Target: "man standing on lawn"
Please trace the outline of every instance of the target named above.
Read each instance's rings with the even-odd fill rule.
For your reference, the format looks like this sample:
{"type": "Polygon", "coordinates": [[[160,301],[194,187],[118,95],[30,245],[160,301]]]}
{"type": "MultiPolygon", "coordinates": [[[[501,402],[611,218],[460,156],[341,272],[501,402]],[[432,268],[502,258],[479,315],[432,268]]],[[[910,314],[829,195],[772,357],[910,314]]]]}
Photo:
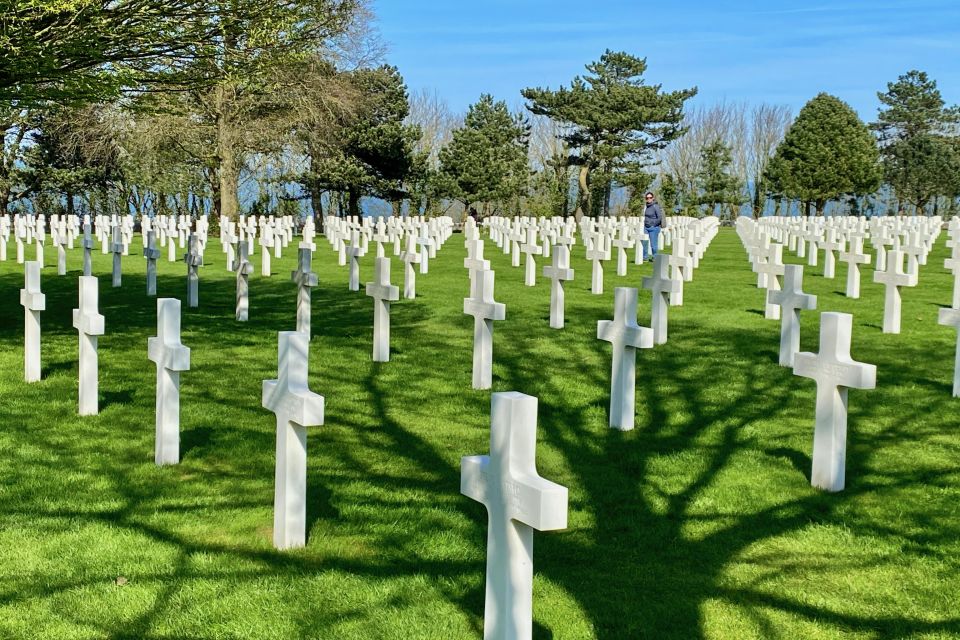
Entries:
{"type": "Polygon", "coordinates": [[[645,197],[644,228],[649,240],[649,249],[646,256],[647,260],[652,262],[657,253],[657,247],[659,235],[664,221],[664,215],[660,206],[655,200],[653,192],[646,192],[645,197]]]}

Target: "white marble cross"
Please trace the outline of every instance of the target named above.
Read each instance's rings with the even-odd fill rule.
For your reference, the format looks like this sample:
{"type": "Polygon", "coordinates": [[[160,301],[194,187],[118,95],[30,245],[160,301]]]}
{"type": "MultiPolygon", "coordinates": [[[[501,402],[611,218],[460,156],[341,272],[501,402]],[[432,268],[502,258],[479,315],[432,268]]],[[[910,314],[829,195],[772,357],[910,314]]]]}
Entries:
{"type": "Polygon", "coordinates": [[[494,320],[505,320],[505,304],[494,302],[494,271],[486,270],[475,273],[474,288],[471,297],[464,300],[464,313],[475,317],[473,360],[473,388],[478,390],[489,389],[492,385],[493,325],[494,320]]]}
{"type": "Polygon", "coordinates": [[[550,320],[549,327],[556,329],[563,329],[565,321],[565,299],[564,282],[574,280],[574,270],[569,267],[569,250],[566,246],[558,245],[553,254],[553,264],[543,268],[543,276],[551,279],[550,320]]]}
{"type": "Polygon", "coordinates": [[[636,288],[617,287],[615,291],[614,310],[614,320],[598,321],[597,338],[611,343],[613,347],[610,408],[609,423],[611,428],[627,431],[634,429],[635,400],[636,348],[653,348],[653,331],[649,328],[639,326],[636,321],[638,292],[636,288]]]}
{"type": "Polygon", "coordinates": [[[415,247],[415,241],[412,234],[407,237],[407,248],[400,253],[400,259],[404,264],[404,298],[413,300],[416,296],[416,271],[413,265],[420,262],[420,255],[415,247]]]}
{"type": "Polygon", "coordinates": [[[535,464],[537,399],[517,392],[492,393],[490,455],[462,457],[461,462],[461,493],[485,506],[488,514],[486,580],[483,636],[485,640],[529,640],[532,636],[533,554],[533,530],[545,531],[566,529],[567,523],[568,495],[567,488],[539,477],[535,464]]]}
{"type": "Polygon", "coordinates": [[[938,323],[941,325],[953,327],[957,330],[957,344],[955,352],[955,361],[953,385],[953,397],[960,397],[960,309],[950,308],[942,308],[939,310],[938,323]]]}
{"type": "Polygon", "coordinates": [[[803,352],[797,354],[793,374],[815,380],[817,386],[815,428],[811,480],[812,486],[832,492],[841,491],[845,485],[845,471],[848,395],[848,388],[873,389],[876,385],[876,366],[855,361],[850,356],[852,332],[852,315],[843,313],[827,312],[821,314],[820,341],[820,350],[818,354],[803,352]]]}
{"type": "Polygon", "coordinates": [[[199,303],[198,298],[199,280],[198,267],[203,265],[203,257],[198,248],[199,244],[199,239],[195,234],[191,233],[188,238],[187,247],[188,251],[183,258],[188,268],[187,279],[187,291],[188,307],[193,308],[197,308],[199,303]]]}
{"type": "Polygon", "coordinates": [[[103,335],[105,331],[105,318],[98,313],[98,279],[92,276],[80,276],[79,281],[79,308],[73,310],[73,327],[77,329],[79,334],[79,415],[98,415],[98,336],[103,335]]]}
{"type": "Polygon", "coordinates": [[[27,383],[38,382],[41,378],[41,335],[40,312],[45,310],[45,295],[41,291],[40,281],[41,272],[40,263],[28,261],[24,263],[25,277],[25,288],[20,290],[20,303],[25,309],[24,358],[24,378],[27,383]]]}
{"type": "Polygon", "coordinates": [[[469,271],[470,291],[472,291],[475,273],[478,271],[490,269],[490,261],[484,258],[484,240],[476,239],[474,240],[468,240],[465,244],[467,256],[464,260],[464,267],[469,271]]]}
{"type": "Polygon", "coordinates": [[[143,254],[147,262],[146,273],[146,278],[147,296],[150,297],[156,296],[157,272],[157,260],[160,256],[160,252],[156,247],[154,232],[150,230],[147,234],[147,240],[146,245],[143,250],[143,254]]]}
{"type": "Polygon", "coordinates": [[[818,297],[802,292],[803,266],[790,264],[784,267],[784,281],[782,289],[778,291],[768,290],[767,295],[767,303],[777,305],[782,310],[781,317],[781,336],[779,358],[779,365],[787,367],[793,367],[795,356],[799,350],[800,338],[800,310],[812,310],[816,308],[818,297]]]}
{"type": "Polygon", "coordinates": [[[113,239],[111,247],[111,253],[113,254],[112,277],[112,287],[120,287],[122,282],[121,263],[121,257],[123,254],[123,245],[121,237],[121,232],[119,227],[114,227],[113,232],[113,239]]]}
{"type": "Polygon", "coordinates": [[[532,226],[527,229],[527,242],[521,246],[521,251],[526,255],[525,264],[525,286],[531,287],[536,285],[536,265],[534,256],[543,254],[543,247],[537,244],[537,230],[535,226],[532,226]]]}
{"type": "Polygon", "coordinates": [[[682,306],[683,302],[683,282],[691,280],[687,274],[692,274],[693,266],[693,262],[686,250],[686,239],[681,237],[677,238],[673,246],[673,250],[668,259],[673,279],[679,283],[678,289],[670,294],[670,306],[682,306]]]}
{"type": "Polygon", "coordinates": [[[262,381],[262,406],[276,414],[277,436],[273,541],[277,549],[304,547],[306,538],[306,427],[322,425],[324,420],[324,398],[308,389],[309,336],[298,332],[279,332],[278,337],[278,379],[262,381]]]}
{"type": "Polygon", "coordinates": [[[390,301],[399,301],[399,287],[390,284],[390,259],[385,257],[376,257],[375,262],[375,281],[366,284],[366,295],[372,297],[374,302],[373,349],[373,362],[388,362],[390,353],[390,301]]]}
{"type": "Polygon", "coordinates": [[[594,248],[587,251],[586,255],[587,259],[592,261],[592,277],[591,292],[594,294],[602,294],[604,285],[602,261],[610,260],[610,251],[606,248],[605,243],[604,234],[600,233],[596,239],[594,248]]]}
{"type": "Polygon", "coordinates": [[[848,264],[846,288],[846,297],[853,299],[860,299],[860,287],[861,277],[859,265],[871,263],[871,256],[863,252],[863,240],[859,237],[852,237],[849,244],[849,251],[841,251],[839,260],[848,264]]]}
{"type": "Polygon", "coordinates": [[[261,249],[261,276],[266,277],[271,277],[272,273],[271,253],[270,249],[274,247],[275,239],[273,228],[269,223],[264,229],[260,237],[259,242],[261,249]]]}
{"type": "Polygon", "coordinates": [[[95,246],[95,242],[91,235],[91,228],[89,223],[84,224],[84,236],[80,243],[83,250],[83,276],[92,276],[92,251],[95,246]]]}
{"type": "Polygon", "coordinates": [[[666,344],[668,337],[668,318],[669,296],[682,288],[682,282],[677,279],[670,278],[669,256],[659,252],[654,258],[652,277],[642,277],[642,287],[652,292],[653,297],[651,309],[651,328],[653,332],[653,344],[666,344]]]}
{"type": "Polygon", "coordinates": [[[350,247],[347,251],[350,258],[349,275],[349,291],[360,291],[360,258],[366,255],[366,249],[361,245],[359,232],[355,230],[352,234],[350,247]]]}
{"type": "MultiPolygon", "coordinates": [[[[754,265],[753,270],[761,275],[765,275],[765,285],[767,293],[778,291],[781,287],[778,277],[784,274],[784,265],[782,259],[783,244],[773,243],[764,251],[763,261],[758,260],[754,265]]],[[[766,300],[765,309],[765,319],[780,319],[780,307],[766,300]]],[[[769,299],[767,294],[764,299],[769,299]]]]}
{"type": "Polygon", "coordinates": [[[239,242],[236,260],[236,321],[248,321],[249,317],[249,275],[253,273],[253,265],[249,262],[248,255],[248,243],[245,241],[239,242]]]}
{"type": "Polygon", "coordinates": [[[952,272],[954,284],[951,307],[955,309],[960,309],[960,242],[955,242],[952,247],[951,257],[944,260],[944,268],[952,272]]]}
{"type": "Polygon", "coordinates": [[[415,241],[420,248],[420,258],[419,265],[421,274],[427,274],[429,267],[429,259],[435,256],[436,245],[433,239],[429,236],[427,224],[422,224],[420,230],[420,237],[415,241]]]}
{"type": "Polygon", "coordinates": [[[618,238],[612,241],[612,246],[617,249],[617,270],[616,272],[618,276],[626,276],[628,259],[627,250],[635,246],[635,241],[629,237],[629,231],[624,223],[620,228],[618,238]]]}
{"type": "Polygon", "coordinates": [[[882,333],[899,334],[901,326],[901,295],[899,289],[902,286],[912,287],[917,285],[917,273],[905,274],[903,270],[903,253],[899,251],[889,251],[887,257],[887,270],[874,272],[874,281],[885,285],[886,289],[885,296],[883,324],[882,333]]]}
{"type": "Polygon", "coordinates": [[[318,275],[312,271],[312,251],[306,247],[298,248],[298,268],[291,273],[291,280],[298,286],[297,307],[296,314],[297,320],[296,331],[308,335],[308,339],[312,337],[311,321],[312,311],[312,288],[318,286],[318,275]]]}
{"type": "Polygon", "coordinates": [[[157,336],[148,338],[148,358],[157,365],[155,463],[159,465],[176,464],[180,461],[179,447],[180,437],[180,372],[190,370],[190,349],[182,344],[180,335],[181,315],[181,300],[169,298],[157,299],[157,336]]]}
{"type": "Polygon", "coordinates": [[[842,251],[844,247],[844,242],[842,238],[838,238],[835,229],[825,229],[825,238],[821,245],[824,251],[824,278],[831,279],[835,277],[836,260],[835,251],[842,251]]]}

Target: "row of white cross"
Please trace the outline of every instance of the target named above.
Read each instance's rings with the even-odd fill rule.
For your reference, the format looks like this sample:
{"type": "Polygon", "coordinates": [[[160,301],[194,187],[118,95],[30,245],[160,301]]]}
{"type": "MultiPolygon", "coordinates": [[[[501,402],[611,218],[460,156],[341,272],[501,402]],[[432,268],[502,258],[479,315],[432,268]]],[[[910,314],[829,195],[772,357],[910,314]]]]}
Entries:
{"type": "MultiPolygon", "coordinates": [[[[738,221],[737,230],[758,275],[766,277],[766,281],[758,281],[758,285],[766,288],[767,317],[775,319],[782,315],[779,362],[781,366],[793,367],[795,375],[815,379],[817,386],[816,417],[811,479],[811,485],[830,491],[841,491],[845,485],[845,467],[847,420],[847,388],[872,389],[876,384],[876,366],[854,361],[851,357],[852,318],[850,314],[828,312],[821,314],[819,354],[799,353],[800,327],[800,311],[816,309],[817,298],[802,291],[803,265],[782,264],[783,245],[775,241],[766,233],[781,223],[759,224],[744,218],[738,221]],[[782,288],[777,279],[781,274],[784,279],[782,288]]],[[[917,286],[918,268],[909,274],[903,271],[903,252],[880,247],[876,250],[885,254],[885,270],[875,272],[874,281],[886,285],[883,333],[900,333],[900,286],[917,286]]],[[[846,294],[852,298],[859,298],[859,264],[869,264],[871,256],[861,253],[862,236],[850,235],[851,251],[843,252],[842,242],[821,243],[828,256],[834,250],[841,250],[841,259],[849,264],[846,294]]],[[[956,328],[958,333],[953,391],[954,397],[960,397],[960,311],[955,288],[952,308],[941,308],[938,323],[956,328]]],[[[957,262],[960,223],[953,222],[948,228],[947,244],[953,256],[945,262],[945,268],[953,270],[957,262]]],[[[911,226],[919,229],[914,237],[934,243],[941,229],[920,221],[911,226]]],[[[887,223],[892,229],[910,225],[887,223]]],[[[884,224],[872,224],[874,234],[884,224]]],[[[917,254],[918,266],[926,261],[924,253],[922,261],[917,254]]],[[[846,223],[851,228],[859,228],[854,224],[846,223]]],[[[818,226],[815,220],[810,226],[818,226]]]]}

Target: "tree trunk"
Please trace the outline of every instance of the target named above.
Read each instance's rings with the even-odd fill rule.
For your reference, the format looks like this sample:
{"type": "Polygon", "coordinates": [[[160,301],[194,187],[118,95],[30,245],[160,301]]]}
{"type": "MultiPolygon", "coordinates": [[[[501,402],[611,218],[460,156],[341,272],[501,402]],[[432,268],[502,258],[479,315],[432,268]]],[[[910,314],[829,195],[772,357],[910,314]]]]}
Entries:
{"type": "Polygon", "coordinates": [[[361,214],[359,203],[360,199],[360,193],[355,189],[350,189],[348,193],[348,198],[349,216],[359,218],[361,214]]]}
{"type": "Polygon", "coordinates": [[[592,201],[589,180],[590,168],[588,164],[584,164],[580,166],[578,178],[579,189],[578,198],[578,204],[576,212],[576,218],[578,222],[585,213],[592,214],[591,207],[592,201]]]}
{"type": "Polygon", "coordinates": [[[227,95],[228,88],[220,84],[216,89],[217,149],[216,156],[219,198],[220,202],[219,214],[232,220],[237,219],[239,212],[238,190],[239,186],[239,174],[236,153],[233,143],[235,133],[230,112],[230,101],[227,95]]]}

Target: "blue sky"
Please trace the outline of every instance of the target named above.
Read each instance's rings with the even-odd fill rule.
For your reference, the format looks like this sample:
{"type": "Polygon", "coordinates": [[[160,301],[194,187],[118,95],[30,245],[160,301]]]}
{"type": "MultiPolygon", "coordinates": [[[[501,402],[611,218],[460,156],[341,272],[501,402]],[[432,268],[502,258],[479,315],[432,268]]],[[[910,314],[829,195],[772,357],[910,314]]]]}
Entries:
{"type": "Polygon", "coordinates": [[[724,100],[788,104],[796,111],[819,91],[833,93],[853,106],[866,121],[876,118],[876,93],[912,67],[926,71],[936,80],[948,104],[960,103],[960,0],[796,2],[630,2],[622,0],[498,0],[478,1],[374,0],[377,25],[387,48],[387,61],[399,67],[411,90],[424,88],[437,91],[457,111],[463,111],[485,91],[513,106],[523,104],[519,91],[526,86],[556,87],[567,83],[608,47],[648,58],[647,82],[673,89],[698,86],[697,104],[710,104],[724,100]]]}

